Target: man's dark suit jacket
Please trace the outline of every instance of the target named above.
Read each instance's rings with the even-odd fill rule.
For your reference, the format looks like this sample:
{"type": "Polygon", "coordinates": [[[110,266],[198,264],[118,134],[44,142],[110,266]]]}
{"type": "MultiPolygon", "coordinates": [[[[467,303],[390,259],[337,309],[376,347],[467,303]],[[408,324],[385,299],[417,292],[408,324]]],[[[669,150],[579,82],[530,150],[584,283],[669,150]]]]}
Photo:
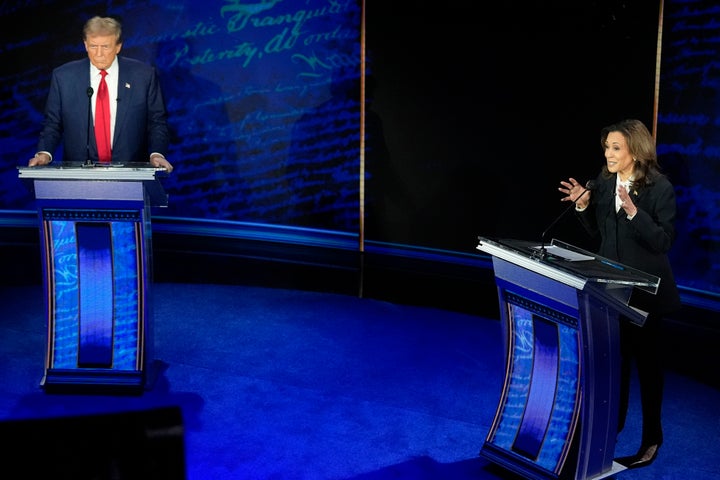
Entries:
{"type": "MultiPolygon", "coordinates": [[[[148,162],[150,153],[156,152],[167,156],[169,137],[166,111],[157,73],[154,67],[133,59],[118,56],[119,69],[116,118],[112,151],[112,162],[148,162]]],[[[54,69],[45,110],[45,117],[36,151],[48,151],[55,156],[57,147],[63,144],[62,160],[68,162],[85,162],[89,158],[93,163],[98,161],[97,149],[92,125],[88,128],[89,119],[88,110],[91,106],[88,90],[90,86],[90,62],[87,58],[67,63],[54,69]]]]}
{"type": "Polygon", "coordinates": [[[630,221],[622,208],[616,213],[615,202],[616,174],[606,178],[601,174],[596,178],[590,206],[578,215],[585,229],[592,235],[600,235],[600,245],[598,254],[650,274],[660,277],[659,292],[655,295],[636,289],[633,293],[630,304],[648,312],[669,313],[680,308],[680,300],[670,262],[667,255],[675,239],[676,198],[673,186],[666,177],[659,175],[652,177],[645,188],[631,188],[630,195],[637,208],[637,215],[630,221]]]}

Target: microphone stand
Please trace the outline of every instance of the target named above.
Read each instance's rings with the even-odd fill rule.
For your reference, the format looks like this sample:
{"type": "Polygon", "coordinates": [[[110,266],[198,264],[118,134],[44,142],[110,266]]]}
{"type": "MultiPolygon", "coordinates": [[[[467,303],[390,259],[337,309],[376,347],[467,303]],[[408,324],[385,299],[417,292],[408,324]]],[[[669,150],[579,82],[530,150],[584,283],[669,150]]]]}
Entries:
{"type": "Polygon", "coordinates": [[[86,150],[86,163],[82,166],[90,167],[94,166],[91,160],[90,149],[90,140],[92,120],[92,98],[94,91],[92,87],[88,87],[86,92],[88,97],[88,120],[86,150]]]}
{"type": "Polygon", "coordinates": [[[553,222],[544,230],[541,236],[541,245],[538,254],[539,258],[544,260],[547,256],[547,251],[545,247],[545,240],[548,233],[557,223],[560,219],[564,217],[570,209],[575,207],[577,203],[586,193],[594,188],[594,182],[591,180],[586,183],[586,184],[582,193],[564,210],[562,212],[559,216],[555,218],[553,222]]]}

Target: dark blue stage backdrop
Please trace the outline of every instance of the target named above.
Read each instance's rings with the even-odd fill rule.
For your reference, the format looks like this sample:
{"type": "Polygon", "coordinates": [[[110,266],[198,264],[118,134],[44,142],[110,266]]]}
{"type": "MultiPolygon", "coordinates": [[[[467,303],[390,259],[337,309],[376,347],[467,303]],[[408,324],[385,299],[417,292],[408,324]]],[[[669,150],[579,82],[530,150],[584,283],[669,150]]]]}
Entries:
{"type": "Polygon", "coordinates": [[[32,208],[30,193],[18,184],[15,168],[33,155],[52,68],[66,61],[85,56],[81,33],[84,20],[95,14],[117,16],[124,25],[123,55],[139,58],[159,67],[172,133],[170,159],[178,168],[164,183],[172,201],[164,215],[210,219],[310,226],[357,233],[359,221],[361,25],[361,7],[356,0],[158,1],[77,2],[41,1],[2,2],[3,40],[0,53],[2,110],[0,114],[2,173],[1,196],[4,208],[21,209],[32,208]]]}
{"type": "Polygon", "coordinates": [[[676,187],[678,203],[678,240],[673,250],[673,263],[679,283],[688,288],[720,294],[720,25],[719,21],[720,5],[711,0],[665,0],[665,7],[662,49],[657,141],[659,159],[676,187]]]}
{"type": "MultiPolygon", "coordinates": [[[[195,0],[105,1],[24,0],[0,3],[0,210],[34,212],[32,195],[18,180],[16,168],[34,154],[52,68],[85,55],[80,35],[84,21],[94,14],[118,16],[126,29],[123,54],[155,64],[160,72],[173,136],[170,157],[177,170],[163,181],[171,203],[158,214],[174,219],[313,228],[357,237],[364,223],[369,239],[474,255],[475,235],[515,236],[519,227],[528,239],[537,238],[558,209],[557,181],[580,168],[578,158],[597,158],[597,165],[586,166],[587,175],[594,175],[603,159],[595,140],[600,126],[635,113],[607,114],[626,105],[615,98],[585,112],[583,106],[637,77],[613,70],[605,58],[627,57],[634,64],[654,53],[628,51],[623,43],[636,29],[636,22],[628,22],[628,32],[618,30],[618,43],[590,44],[579,69],[575,45],[571,59],[557,58],[577,35],[583,44],[611,36],[620,12],[603,2],[581,9],[572,1],[534,5],[515,28],[524,11],[508,7],[482,13],[455,5],[376,1],[368,7],[367,26],[385,22],[390,33],[364,57],[362,0],[195,0]],[[546,148],[537,141],[558,137],[558,124],[587,132],[587,137],[569,134],[567,141],[581,141],[593,154],[558,155],[561,147],[546,148]],[[384,128],[370,108],[361,124],[362,91],[372,100],[375,79],[381,88],[375,105],[399,107],[403,115],[385,108],[384,128]],[[388,171],[386,138],[402,170],[396,175],[388,171]],[[515,35],[530,39],[533,55],[518,54],[515,35]],[[408,3],[406,10],[383,16],[383,7],[408,3]],[[430,112],[434,121],[432,135],[424,133],[425,124],[430,112]],[[564,108],[569,112],[561,120],[549,117],[564,108]],[[492,27],[505,22],[510,28],[500,34],[492,27]],[[550,6],[550,18],[534,18],[550,6]],[[369,80],[361,90],[363,66],[369,80]],[[567,156],[568,165],[557,165],[559,156],[567,156]],[[583,15],[569,22],[567,15],[583,15]],[[481,76],[472,74],[481,65],[481,76]]],[[[679,208],[678,241],[672,256],[680,285],[720,299],[720,85],[719,7],[710,0],[665,0],[657,128],[660,159],[677,187],[679,208]]],[[[657,22],[657,5],[644,18],[652,29],[657,22]]]]}

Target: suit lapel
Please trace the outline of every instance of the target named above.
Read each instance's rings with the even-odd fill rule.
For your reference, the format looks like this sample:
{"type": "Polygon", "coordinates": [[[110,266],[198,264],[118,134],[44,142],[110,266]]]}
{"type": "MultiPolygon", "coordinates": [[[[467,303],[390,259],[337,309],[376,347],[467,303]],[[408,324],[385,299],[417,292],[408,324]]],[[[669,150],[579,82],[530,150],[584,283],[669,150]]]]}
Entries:
{"type": "Polygon", "coordinates": [[[646,189],[642,188],[637,188],[633,187],[630,192],[630,196],[633,202],[637,207],[644,196],[646,189]]]}
{"type": "Polygon", "coordinates": [[[615,212],[615,179],[613,176],[612,179],[605,180],[605,186],[602,192],[602,197],[598,203],[604,207],[602,208],[608,208],[609,212],[615,212]]]}
{"type": "Polygon", "coordinates": [[[118,59],[118,78],[117,103],[115,127],[113,139],[113,143],[116,144],[116,141],[121,137],[124,127],[128,109],[132,102],[132,97],[133,93],[131,77],[125,64],[119,56],[118,59]]]}

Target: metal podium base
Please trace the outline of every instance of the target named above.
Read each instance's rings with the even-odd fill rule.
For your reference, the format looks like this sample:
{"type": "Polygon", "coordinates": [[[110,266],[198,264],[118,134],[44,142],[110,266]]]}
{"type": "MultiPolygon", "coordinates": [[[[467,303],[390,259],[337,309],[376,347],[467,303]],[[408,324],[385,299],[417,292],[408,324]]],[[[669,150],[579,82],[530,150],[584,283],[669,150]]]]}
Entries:
{"type": "Polygon", "coordinates": [[[48,369],[45,374],[40,384],[47,393],[122,393],[140,395],[145,389],[145,374],[141,371],[121,372],[109,369],[48,369]]]}
{"type": "Polygon", "coordinates": [[[609,471],[603,473],[593,477],[589,477],[588,480],[600,480],[606,478],[611,477],[616,474],[626,470],[628,468],[616,462],[613,462],[612,467],[609,471]]]}

